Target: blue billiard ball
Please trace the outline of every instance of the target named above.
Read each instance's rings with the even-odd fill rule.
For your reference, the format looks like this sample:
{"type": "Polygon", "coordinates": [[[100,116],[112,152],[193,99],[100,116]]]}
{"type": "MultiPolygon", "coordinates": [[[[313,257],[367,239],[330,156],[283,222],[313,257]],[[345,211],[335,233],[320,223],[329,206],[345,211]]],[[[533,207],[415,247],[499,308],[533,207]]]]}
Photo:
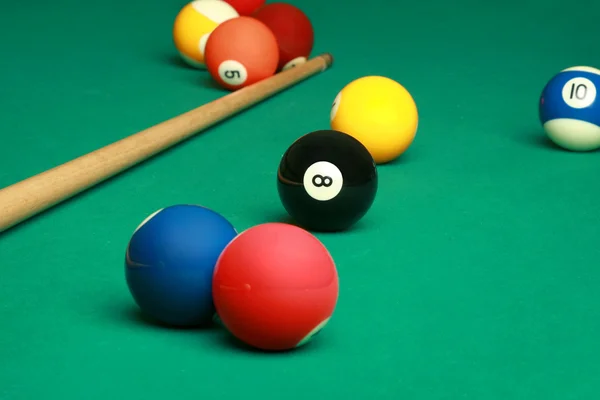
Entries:
{"type": "Polygon", "coordinates": [[[555,75],[546,85],[540,97],[539,108],[539,118],[548,137],[556,144],[565,149],[573,151],[588,151],[600,148],[600,103],[597,99],[597,91],[600,86],[600,70],[590,67],[581,66],[568,68],[555,75]]]}
{"type": "Polygon", "coordinates": [[[205,207],[194,205],[175,205],[157,211],[144,220],[136,229],[127,246],[125,263],[126,279],[130,293],[142,312],[161,324],[183,327],[207,325],[212,322],[215,312],[212,296],[212,278],[217,259],[229,242],[237,236],[237,232],[231,223],[221,215],[205,207]]]}

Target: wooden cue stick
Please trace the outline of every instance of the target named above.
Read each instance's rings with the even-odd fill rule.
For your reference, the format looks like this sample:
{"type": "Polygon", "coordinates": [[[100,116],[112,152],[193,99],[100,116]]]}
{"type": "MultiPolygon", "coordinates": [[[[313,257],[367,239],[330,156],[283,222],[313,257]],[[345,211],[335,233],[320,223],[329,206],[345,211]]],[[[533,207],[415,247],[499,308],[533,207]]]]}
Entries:
{"type": "Polygon", "coordinates": [[[100,183],[230,117],[308,78],[329,68],[333,62],[333,58],[328,52],[315,57],[302,64],[232,93],[151,127],[99,149],[0,190],[0,233],[100,183]]]}

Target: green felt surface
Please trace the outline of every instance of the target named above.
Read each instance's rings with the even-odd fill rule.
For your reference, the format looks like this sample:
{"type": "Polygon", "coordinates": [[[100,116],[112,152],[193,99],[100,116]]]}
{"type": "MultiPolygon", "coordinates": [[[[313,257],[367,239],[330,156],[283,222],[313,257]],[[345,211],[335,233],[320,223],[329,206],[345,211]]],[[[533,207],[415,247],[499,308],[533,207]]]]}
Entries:
{"type": "MultiPolygon", "coordinates": [[[[433,0],[426,2],[308,0],[295,2],[313,19],[316,35],[315,53],[332,52],[336,61],[334,67],[116,178],[0,236],[0,400],[193,399],[495,399],[592,400],[600,396],[600,325],[599,154],[562,152],[547,143],[537,118],[537,99],[545,83],[557,71],[573,65],[600,65],[598,47],[600,3],[581,0],[569,2],[530,0],[494,2],[433,0]],[[240,230],[285,216],[275,186],[277,162],[289,144],[303,133],[328,127],[329,108],[337,92],[349,81],[373,73],[400,80],[414,96],[420,111],[419,131],[413,146],[398,162],[380,167],[380,189],[372,210],[354,229],[342,234],[318,235],[337,261],[341,282],[338,308],[329,325],[314,341],[297,352],[268,355],[239,349],[221,329],[177,331],[147,325],[139,317],[125,284],[123,260],[126,243],[138,223],[158,208],[177,203],[198,203],[220,211],[240,230]]],[[[0,187],[6,186],[219,97],[226,93],[210,84],[207,74],[180,66],[171,41],[171,22],[184,1],[166,0],[45,1],[5,2],[0,8],[0,187]]]]}

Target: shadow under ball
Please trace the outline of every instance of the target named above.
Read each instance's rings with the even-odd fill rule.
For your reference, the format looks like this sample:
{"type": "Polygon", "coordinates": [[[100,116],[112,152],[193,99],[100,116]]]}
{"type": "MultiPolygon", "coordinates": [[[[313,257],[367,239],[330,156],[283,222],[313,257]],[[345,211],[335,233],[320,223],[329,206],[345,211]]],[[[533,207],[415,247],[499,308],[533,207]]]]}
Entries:
{"type": "Polygon", "coordinates": [[[318,130],[305,135],[296,140],[287,150],[280,161],[277,177],[278,194],[285,209],[298,225],[308,230],[328,232],[346,230],[363,218],[373,204],[378,188],[378,176],[375,162],[366,147],[356,139],[349,135],[335,130],[318,130]]]}

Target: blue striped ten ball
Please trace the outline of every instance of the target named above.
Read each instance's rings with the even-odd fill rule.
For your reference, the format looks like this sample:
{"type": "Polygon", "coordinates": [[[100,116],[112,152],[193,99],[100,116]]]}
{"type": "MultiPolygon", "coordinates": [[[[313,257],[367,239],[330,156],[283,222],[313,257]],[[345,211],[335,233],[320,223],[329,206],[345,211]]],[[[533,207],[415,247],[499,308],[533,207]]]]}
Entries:
{"type": "Polygon", "coordinates": [[[590,151],[600,148],[600,103],[597,99],[600,82],[600,70],[591,67],[579,66],[565,69],[553,77],[546,85],[541,95],[539,105],[539,118],[548,137],[557,145],[567,150],[574,151],[590,151]]]}

